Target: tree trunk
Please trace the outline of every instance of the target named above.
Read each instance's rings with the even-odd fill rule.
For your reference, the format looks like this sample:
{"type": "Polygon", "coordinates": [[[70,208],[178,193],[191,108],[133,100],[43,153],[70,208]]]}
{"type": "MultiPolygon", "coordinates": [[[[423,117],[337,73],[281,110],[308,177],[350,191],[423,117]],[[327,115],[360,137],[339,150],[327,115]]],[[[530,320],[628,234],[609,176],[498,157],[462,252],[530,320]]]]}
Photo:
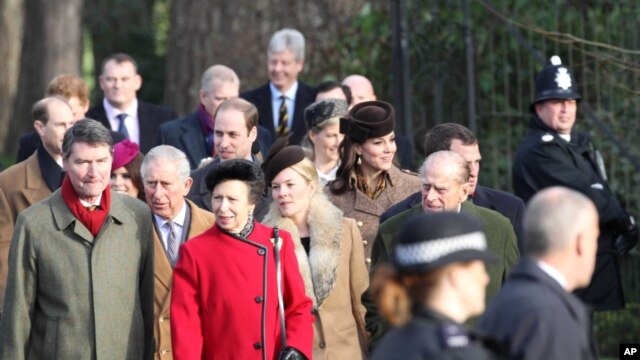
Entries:
{"type": "Polygon", "coordinates": [[[24,5],[23,0],[0,0],[0,60],[0,99],[0,143],[6,144],[11,116],[17,90],[17,84],[20,60],[21,42],[23,30],[24,11],[23,7],[24,5]]]}
{"type": "Polygon", "coordinates": [[[46,0],[29,0],[25,10],[25,24],[21,52],[18,88],[9,129],[9,140],[5,144],[5,153],[12,153],[16,152],[19,137],[23,134],[32,130],[31,107],[38,100],[43,97],[49,82],[54,76],[64,73],[80,74],[80,69],[82,28],[81,19],[83,0],[50,1],[46,0]]]}
{"type": "Polygon", "coordinates": [[[181,114],[192,112],[197,106],[201,75],[210,65],[223,64],[234,69],[240,78],[242,91],[247,90],[262,84],[268,80],[266,54],[268,42],[272,34],[281,28],[292,27],[302,32],[306,39],[306,51],[305,70],[301,76],[302,80],[314,82],[322,80],[326,75],[339,79],[346,74],[337,74],[340,51],[335,45],[340,37],[342,29],[346,29],[353,16],[363,7],[364,0],[343,1],[339,0],[235,0],[231,2],[224,0],[183,0],[172,2],[170,12],[170,29],[167,54],[167,74],[165,90],[165,103],[172,106],[181,114]]]}

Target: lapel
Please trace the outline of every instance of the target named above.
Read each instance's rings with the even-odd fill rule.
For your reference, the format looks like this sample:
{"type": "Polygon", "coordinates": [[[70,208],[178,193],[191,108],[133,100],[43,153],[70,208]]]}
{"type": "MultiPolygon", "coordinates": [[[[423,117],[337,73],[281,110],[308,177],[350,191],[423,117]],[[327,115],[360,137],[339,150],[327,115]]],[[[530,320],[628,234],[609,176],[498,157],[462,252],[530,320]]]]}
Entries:
{"type": "Polygon", "coordinates": [[[293,134],[291,142],[295,144],[299,144],[304,136],[307,134],[307,128],[306,123],[304,120],[304,111],[308,105],[313,102],[313,93],[306,85],[299,81],[298,82],[298,88],[296,92],[294,109],[294,113],[291,130],[293,134]]]}
{"type": "Polygon", "coordinates": [[[277,139],[276,135],[273,120],[272,95],[268,81],[264,86],[257,91],[256,96],[257,103],[256,106],[258,110],[258,113],[262,115],[259,122],[264,127],[270,132],[273,139],[277,139]]]}
{"type": "Polygon", "coordinates": [[[485,187],[478,185],[476,189],[476,192],[473,198],[472,197],[472,202],[476,205],[482,207],[493,209],[493,207],[491,207],[492,202],[491,199],[491,195],[488,191],[487,192],[485,187]]]}
{"type": "Polygon", "coordinates": [[[107,118],[106,111],[104,107],[103,100],[104,99],[100,99],[98,103],[98,104],[88,111],[87,116],[88,117],[92,119],[96,120],[103,124],[107,129],[111,130],[111,126],[107,118]]]}
{"type": "MultiPolygon", "coordinates": [[[[363,193],[357,189],[351,192],[355,195],[354,209],[358,211],[376,216],[379,216],[386,210],[375,201],[371,199],[363,193]]],[[[384,194],[379,195],[382,196],[389,196],[384,194]]]]}
{"type": "Polygon", "coordinates": [[[197,112],[187,118],[181,125],[182,132],[180,135],[180,140],[184,150],[187,154],[188,158],[193,160],[196,165],[202,159],[210,155],[206,153],[206,148],[203,137],[202,131],[200,128],[197,112]]]}
{"type": "Polygon", "coordinates": [[[21,190],[22,194],[30,205],[35,203],[50,195],[51,193],[43,179],[43,175],[41,171],[37,156],[37,151],[25,160],[25,185],[21,190]]]}

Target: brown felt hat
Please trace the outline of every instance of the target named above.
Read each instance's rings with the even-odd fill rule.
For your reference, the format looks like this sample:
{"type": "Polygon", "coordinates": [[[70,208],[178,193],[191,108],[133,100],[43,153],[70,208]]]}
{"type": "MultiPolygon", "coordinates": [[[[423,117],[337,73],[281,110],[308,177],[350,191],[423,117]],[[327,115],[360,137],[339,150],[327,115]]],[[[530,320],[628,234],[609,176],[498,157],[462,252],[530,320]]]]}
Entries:
{"type": "Polygon", "coordinates": [[[356,143],[363,143],[368,139],[381,137],[387,135],[393,131],[395,127],[395,116],[393,106],[387,102],[379,101],[367,101],[355,105],[348,114],[346,118],[341,118],[340,123],[340,132],[356,143]]]}
{"type": "Polygon", "coordinates": [[[281,171],[302,161],[306,156],[303,148],[296,145],[287,145],[288,141],[288,136],[277,139],[269,150],[269,154],[263,163],[262,166],[267,186],[270,186],[271,182],[281,171]]]}

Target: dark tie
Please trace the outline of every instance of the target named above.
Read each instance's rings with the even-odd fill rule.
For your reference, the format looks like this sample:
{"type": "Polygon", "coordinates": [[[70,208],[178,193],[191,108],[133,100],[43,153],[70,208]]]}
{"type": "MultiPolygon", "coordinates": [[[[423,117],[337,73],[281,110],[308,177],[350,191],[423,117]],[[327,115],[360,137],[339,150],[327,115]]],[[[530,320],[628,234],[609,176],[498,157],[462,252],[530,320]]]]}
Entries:
{"type": "Polygon", "coordinates": [[[129,134],[125,125],[125,123],[124,123],[127,116],[127,114],[126,113],[122,113],[118,115],[115,117],[119,120],[118,131],[118,132],[123,134],[125,138],[129,139],[129,134]]]}
{"type": "Polygon", "coordinates": [[[286,98],[283,94],[281,97],[281,104],[279,110],[279,114],[278,127],[276,132],[278,136],[282,136],[286,135],[289,129],[288,128],[288,111],[286,102],[286,98]]]}
{"type": "Polygon", "coordinates": [[[167,238],[167,254],[172,267],[172,269],[176,265],[178,258],[180,242],[180,239],[178,239],[175,226],[177,225],[171,221],[165,222],[165,226],[169,231],[167,238]]]}

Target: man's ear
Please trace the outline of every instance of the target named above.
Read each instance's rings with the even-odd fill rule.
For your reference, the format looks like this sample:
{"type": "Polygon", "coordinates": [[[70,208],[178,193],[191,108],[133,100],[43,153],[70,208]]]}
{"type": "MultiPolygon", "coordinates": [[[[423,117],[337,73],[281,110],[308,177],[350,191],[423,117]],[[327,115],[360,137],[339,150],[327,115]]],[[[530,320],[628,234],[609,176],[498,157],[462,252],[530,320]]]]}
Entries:
{"type": "Polygon", "coordinates": [[[34,127],[39,136],[42,137],[44,136],[45,129],[45,125],[42,121],[38,120],[35,120],[34,123],[34,127]]]}

